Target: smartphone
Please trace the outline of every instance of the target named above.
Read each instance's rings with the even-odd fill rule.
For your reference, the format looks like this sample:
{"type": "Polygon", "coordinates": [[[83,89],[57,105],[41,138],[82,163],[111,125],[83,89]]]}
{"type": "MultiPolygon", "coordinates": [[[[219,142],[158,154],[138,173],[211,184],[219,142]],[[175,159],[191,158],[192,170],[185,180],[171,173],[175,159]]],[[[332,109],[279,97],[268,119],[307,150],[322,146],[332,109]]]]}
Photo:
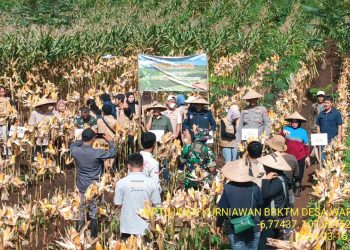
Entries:
{"type": "Polygon", "coordinates": [[[106,134],[102,133],[96,133],[95,139],[96,138],[104,138],[102,137],[106,134]]]}

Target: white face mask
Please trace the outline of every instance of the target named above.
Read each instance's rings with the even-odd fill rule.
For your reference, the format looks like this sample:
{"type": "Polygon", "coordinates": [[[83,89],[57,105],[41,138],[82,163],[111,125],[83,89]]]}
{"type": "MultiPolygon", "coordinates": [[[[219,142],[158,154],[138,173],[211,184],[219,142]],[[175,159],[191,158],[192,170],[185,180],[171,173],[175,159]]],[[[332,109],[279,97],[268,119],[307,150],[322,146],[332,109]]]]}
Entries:
{"type": "Polygon", "coordinates": [[[169,106],[171,109],[175,108],[176,104],[174,103],[170,103],[169,106]]]}

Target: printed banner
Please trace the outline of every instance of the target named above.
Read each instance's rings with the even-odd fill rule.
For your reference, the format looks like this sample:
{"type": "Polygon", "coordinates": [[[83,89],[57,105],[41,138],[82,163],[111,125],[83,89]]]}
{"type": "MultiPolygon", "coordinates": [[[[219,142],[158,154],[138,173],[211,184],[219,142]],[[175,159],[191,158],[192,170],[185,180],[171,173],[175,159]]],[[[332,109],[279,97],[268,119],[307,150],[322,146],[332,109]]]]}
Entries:
{"type": "Polygon", "coordinates": [[[161,91],[182,92],[189,91],[208,91],[209,87],[208,81],[207,58],[206,54],[201,55],[181,57],[165,57],[142,55],[138,55],[138,83],[139,91],[150,91],[154,92],[161,91]]]}

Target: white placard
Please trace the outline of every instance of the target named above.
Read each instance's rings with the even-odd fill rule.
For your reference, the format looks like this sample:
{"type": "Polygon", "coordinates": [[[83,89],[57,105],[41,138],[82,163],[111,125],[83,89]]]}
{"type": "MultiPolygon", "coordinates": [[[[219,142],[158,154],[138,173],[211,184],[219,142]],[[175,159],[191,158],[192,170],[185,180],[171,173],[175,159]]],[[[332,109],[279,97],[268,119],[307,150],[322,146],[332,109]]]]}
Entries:
{"type": "Polygon", "coordinates": [[[164,130],[149,130],[149,132],[151,132],[155,134],[156,136],[156,141],[159,142],[164,134],[164,130]]]}
{"type": "Polygon", "coordinates": [[[209,135],[211,136],[211,139],[207,140],[206,144],[213,144],[214,143],[213,132],[214,131],[209,131],[209,135]]]}
{"type": "Polygon", "coordinates": [[[243,128],[242,131],[242,140],[246,140],[250,139],[254,140],[258,140],[259,136],[259,130],[254,128],[243,128]]]}
{"type": "Polygon", "coordinates": [[[321,133],[317,134],[311,134],[311,145],[314,146],[323,146],[328,145],[328,137],[327,133],[321,133]]]}
{"type": "Polygon", "coordinates": [[[76,139],[80,140],[82,137],[82,133],[84,130],[85,129],[80,129],[76,128],[75,131],[75,139],[78,140],[76,139]]]}
{"type": "Polygon", "coordinates": [[[19,138],[23,138],[25,133],[25,131],[26,131],[28,130],[24,127],[18,126],[11,126],[10,129],[9,134],[10,138],[14,133],[16,130],[17,134],[18,139],[19,138]]]}

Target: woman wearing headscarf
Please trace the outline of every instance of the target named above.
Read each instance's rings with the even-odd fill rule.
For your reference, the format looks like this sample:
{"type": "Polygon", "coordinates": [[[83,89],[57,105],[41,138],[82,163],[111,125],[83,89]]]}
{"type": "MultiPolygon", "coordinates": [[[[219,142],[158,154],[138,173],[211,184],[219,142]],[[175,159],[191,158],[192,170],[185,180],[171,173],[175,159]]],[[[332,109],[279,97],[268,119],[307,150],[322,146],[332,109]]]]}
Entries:
{"type": "Polygon", "coordinates": [[[291,168],[279,152],[275,152],[256,159],[264,166],[266,173],[266,178],[262,180],[262,185],[261,190],[263,201],[263,212],[262,221],[260,225],[261,229],[261,233],[259,245],[259,250],[268,249],[273,249],[267,245],[267,238],[271,238],[276,239],[281,237],[285,237],[286,231],[290,230],[293,227],[290,215],[290,210],[289,194],[288,190],[291,185],[284,172],[287,171],[291,171],[291,168]]]}
{"type": "Polygon", "coordinates": [[[240,113],[239,109],[237,105],[232,105],[229,110],[226,116],[227,117],[222,118],[221,121],[221,138],[220,145],[223,149],[223,155],[226,163],[230,161],[233,161],[237,159],[237,148],[238,144],[236,140],[236,132],[239,116],[240,118],[240,113]]]}
{"type": "Polygon", "coordinates": [[[286,152],[290,154],[294,155],[298,162],[299,170],[299,175],[295,177],[295,188],[294,192],[296,197],[300,197],[302,179],[303,177],[305,166],[310,166],[310,149],[308,139],[308,135],[307,131],[303,128],[301,126],[302,123],[308,121],[297,112],[296,112],[291,115],[285,118],[286,121],[290,122],[290,125],[284,127],[281,133],[286,139],[286,144],[288,148],[286,152]]]}
{"type": "Polygon", "coordinates": [[[227,235],[232,249],[236,250],[239,249],[244,249],[257,250],[258,248],[260,233],[259,225],[260,221],[259,211],[262,205],[262,198],[260,189],[253,181],[258,175],[259,169],[254,167],[249,168],[245,159],[241,159],[232,162],[226,163],[222,169],[222,173],[229,182],[224,185],[223,193],[218,203],[218,207],[221,212],[217,218],[216,226],[219,228],[225,221],[225,231],[227,235]],[[239,232],[232,222],[235,220],[240,220],[241,218],[236,214],[241,213],[246,217],[249,216],[252,223],[250,228],[245,231],[239,232]],[[244,213],[241,211],[254,211],[249,215],[249,212],[244,213]],[[233,216],[222,216],[229,214],[233,216]],[[225,213],[224,211],[228,212],[230,213],[225,213]]]}
{"type": "Polygon", "coordinates": [[[87,105],[90,111],[90,115],[96,119],[96,120],[102,117],[102,113],[100,109],[98,107],[95,101],[96,100],[90,99],[87,100],[87,105]]]}
{"type": "Polygon", "coordinates": [[[127,92],[126,95],[126,102],[128,106],[129,112],[132,114],[139,115],[139,108],[138,104],[135,100],[135,97],[133,93],[131,92],[127,92]]]}

